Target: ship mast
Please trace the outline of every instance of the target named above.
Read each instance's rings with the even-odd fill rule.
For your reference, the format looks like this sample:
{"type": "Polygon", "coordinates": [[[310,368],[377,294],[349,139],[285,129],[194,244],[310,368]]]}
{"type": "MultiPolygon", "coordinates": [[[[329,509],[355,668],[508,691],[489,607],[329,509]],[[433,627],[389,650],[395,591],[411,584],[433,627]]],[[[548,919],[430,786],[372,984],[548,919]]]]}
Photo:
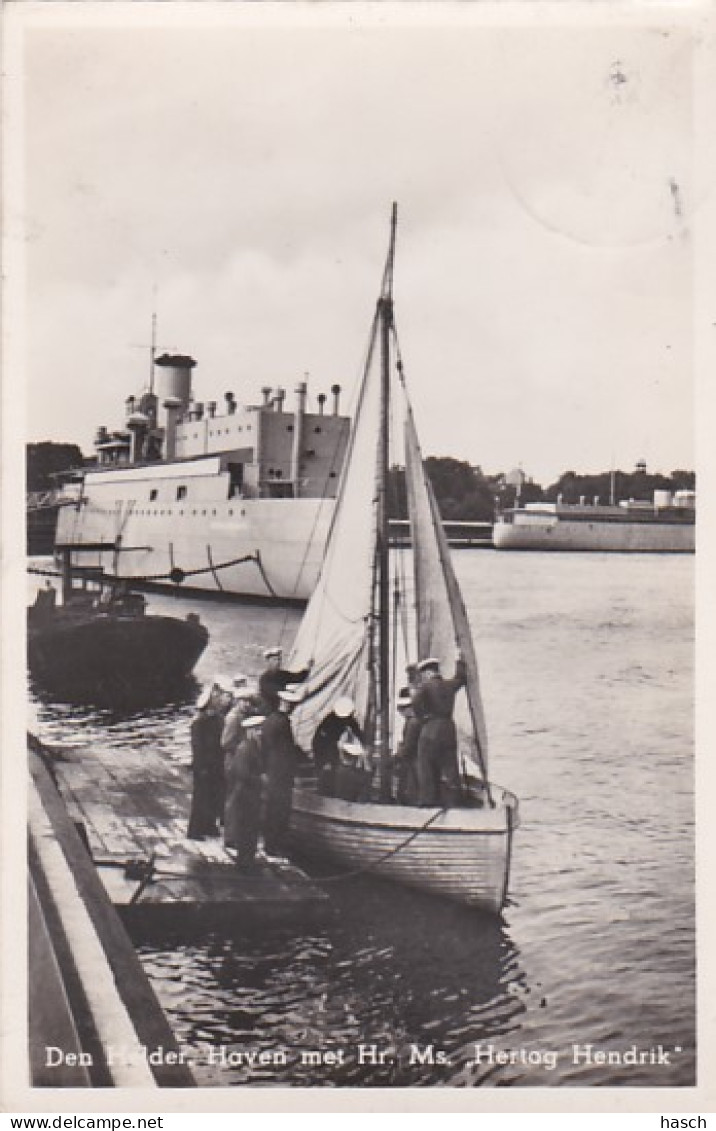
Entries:
{"type": "Polygon", "coordinates": [[[379,481],[380,487],[378,521],[378,588],[379,721],[380,799],[388,800],[391,794],[390,711],[390,591],[388,489],[390,438],[389,420],[390,412],[390,344],[393,321],[392,281],[397,221],[397,203],[392,206],[390,242],[378,307],[381,349],[381,403],[379,449],[379,481]]]}

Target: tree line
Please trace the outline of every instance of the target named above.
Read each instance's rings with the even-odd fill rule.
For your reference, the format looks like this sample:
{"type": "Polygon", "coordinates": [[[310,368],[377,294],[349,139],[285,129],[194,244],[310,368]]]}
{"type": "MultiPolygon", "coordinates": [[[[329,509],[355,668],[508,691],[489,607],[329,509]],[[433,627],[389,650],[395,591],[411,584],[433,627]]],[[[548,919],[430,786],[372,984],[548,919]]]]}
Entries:
{"type": "MultiPolygon", "coordinates": [[[[606,506],[613,495],[616,502],[626,499],[653,501],[654,490],[695,490],[696,472],[678,468],[669,475],[653,474],[639,468],[633,472],[607,471],[596,474],[578,474],[572,470],[566,471],[553,483],[545,487],[526,477],[503,473],[485,474],[480,467],[448,457],[427,457],[425,465],[442,516],[444,520],[493,522],[497,513],[528,502],[555,502],[559,499],[565,503],[596,502],[606,506]]],[[[390,517],[398,519],[407,519],[407,500],[404,468],[395,466],[390,471],[390,517]]]]}

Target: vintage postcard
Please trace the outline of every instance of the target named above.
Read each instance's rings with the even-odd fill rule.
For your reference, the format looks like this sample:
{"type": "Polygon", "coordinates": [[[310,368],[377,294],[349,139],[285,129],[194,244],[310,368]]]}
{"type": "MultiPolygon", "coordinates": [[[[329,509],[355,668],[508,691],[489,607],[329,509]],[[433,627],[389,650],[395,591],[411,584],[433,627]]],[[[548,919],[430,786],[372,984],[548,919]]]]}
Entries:
{"type": "Polygon", "coordinates": [[[90,3],[7,3],[3,9],[3,239],[2,1026],[3,1111],[637,1111],[713,1112],[713,902],[708,865],[713,787],[713,326],[713,15],[712,4],[90,3]]]}

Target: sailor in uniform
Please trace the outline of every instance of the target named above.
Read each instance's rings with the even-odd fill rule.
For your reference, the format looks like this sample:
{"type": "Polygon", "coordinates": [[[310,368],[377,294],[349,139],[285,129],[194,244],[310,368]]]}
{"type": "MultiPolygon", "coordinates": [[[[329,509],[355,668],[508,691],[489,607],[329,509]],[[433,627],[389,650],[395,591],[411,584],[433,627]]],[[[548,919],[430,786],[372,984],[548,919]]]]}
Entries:
{"type": "Polygon", "coordinates": [[[363,744],[366,739],[355,715],[355,707],[353,701],[347,696],[340,696],[334,703],[332,711],[324,717],[315,731],[312,741],[312,749],[317,769],[317,784],[318,792],[324,795],[331,795],[333,791],[333,779],[340,760],[338,743],[342,736],[352,737],[363,744]]]}
{"type": "Polygon", "coordinates": [[[459,690],[465,686],[467,675],[463,657],[458,655],[454,678],[444,678],[440,671],[440,661],[433,657],[423,659],[417,666],[422,681],[412,698],[415,715],[420,724],[417,755],[417,768],[419,791],[419,805],[432,806],[443,804],[447,807],[457,804],[461,794],[457,752],[457,734],[453,717],[455,698],[459,690]]]}
{"type": "Polygon", "coordinates": [[[191,724],[191,739],[193,784],[191,809],[187,833],[188,838],[198,840],[218,835],[218,826],[223,810],[225,785],[221,745],[221,736],[223,724],[216,684],[204,688],[196,702],[197,712],[191,724]]]}
{"type": "Polygon", "coordinates": [[[242,739],[227,758],[226,781],[227,790],[225,810],[224,833],[225,848],[236,852],[235,862],[240,868],[250,870],[255,860],[260,829],[261,795],[263,760],[261,741],[261,729],[264,723],[264,716],[252,715],[245,718],[242,723],[242,739]]]}
{"type": "Polygon", "coordinates": [[[268,666],[259,679],[259,691],[263,700],[266,713],[276,710],[279,704],[278,693],[291,685],[303,683],[310,673],[310,666],[294,673],[282,668],[282,649],[278,645],[267,649],[264,653],[264,658],[268,661],[268,666]]]}
{"type": "Polygon", "coordinates": [[[292,793],[297,760],[299,753],[294,738],[289,715],[301,698],[299,691],[286,689],[278,692],[279,705],[266,718],[262,731],[263,763],[266,785],[263,831],[265,853],[269,857],[284,857],[286,849],[286,837],[290,820],[292,793]]]}

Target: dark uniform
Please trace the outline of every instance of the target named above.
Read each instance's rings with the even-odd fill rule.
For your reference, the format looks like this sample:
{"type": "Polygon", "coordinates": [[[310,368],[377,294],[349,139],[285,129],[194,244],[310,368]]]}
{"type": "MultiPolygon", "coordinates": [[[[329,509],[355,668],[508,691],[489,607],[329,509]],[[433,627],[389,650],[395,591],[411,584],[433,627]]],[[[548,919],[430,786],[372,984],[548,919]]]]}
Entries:
{"type": "Polygon", "coordinates": [[[415,693],[413,702],[416,718],[421,725],[418,741],[417,768],[419,792],[419,804],[425,806],[457,804],[460,794],[460,782],[457,755],[457,733],[452,716],[456,694],[466,684],[466,670],[464,661],[458,659],[455,675],[452,679],[447,679],[438,674],[427,679],[415,693]],[[445,796],[441,798],[441,778],[445,784],[445,796]]]}
{"type": "Polygon", "coordinates": [[[264,817],[264,847],[267,855],[281,856],[285,854],[287,834],[290,819],[292,794],[297,756],[297,749],[295,744],[289,715],[278,708],[266,718],[262,730],[262,744],[264,755],[264,769],[267,780],[264,817]]]}
{"type": "Polygon", "coordinates": [[[231,848],[237,851],[237,863],[241,866],[249,866],[255,858],[260,828],[262,756],[261,741],[257,734],[248,732],[232,753],[227,756],[226,783],[227,791],[225,811],[224,841],[227,848],[231,848]]]}
{"type": "Polygon", "coordinates": [[[268,668],[261,676],[259,680],[259,690],[265,713],[269,713],[277,709],[279,705],[279,692],[285,690],[289,685],[303,683],[308,676],[311,669],[306,668],[298,672],[293,672],[280,668],[268,668]]]}
{"type": "Polygon", "coordinates": [[[319,793],[332,796],[334,789],[334,776],[340,760],[338,746],[338,741],[346,730],[352,732],[361,743],[365,742],[363,731],[354,715],[343,717],[337,715],[333,711],[326,715],[317,728],[312,739],[312,749],[316,763],[318,780],[317,785],[319,793]]]}
{"type": "Polygon", "coordinates": [[[417,764],[418,756],[418,745],[421,728],[421,722],[413,713],[406,717],[402,736],[396,752],[396,776],[397,780],[396,797],[399,804],[411,805],[418,804],[419,794],[419,788],[417,764]]]}
{"type": "Polygon", "coordinates": [[[218,824],[223,812],[225,792],[225,782],[221,738],[224,718],[213,712],[200,709],[191,725],[193,788],[191,810],[187,834],[190,839],[198,839],[218,835],[218,824]]]}

